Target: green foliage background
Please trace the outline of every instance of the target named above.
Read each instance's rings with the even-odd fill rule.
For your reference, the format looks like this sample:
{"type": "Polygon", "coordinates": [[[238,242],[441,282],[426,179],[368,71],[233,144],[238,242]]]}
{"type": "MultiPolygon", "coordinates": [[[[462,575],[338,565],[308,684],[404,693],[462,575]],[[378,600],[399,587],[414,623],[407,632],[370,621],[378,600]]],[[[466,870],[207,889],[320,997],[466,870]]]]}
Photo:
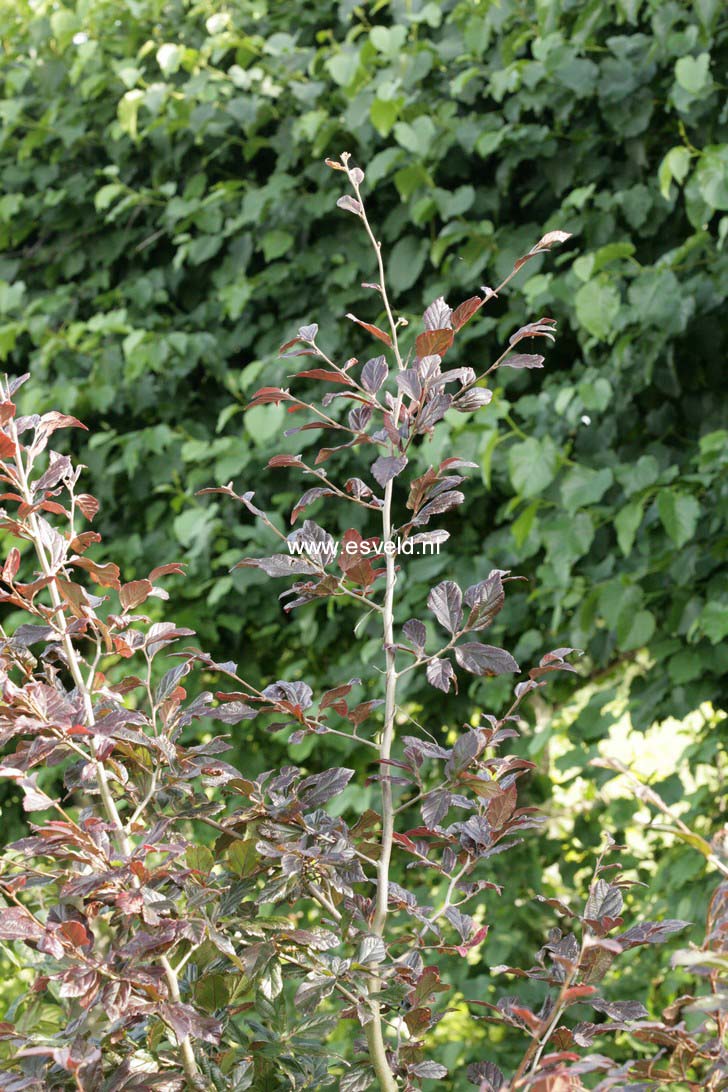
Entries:
{"type": "MultiPolygon", "coordinates": [[[[366,170],[371,220],[379,226],[399,311],[413,319],[440,293],[453,305],[499,279],[547,229],[572,231],[570,246],[526,266],[505,298],[490,303],[460,337],[462,364],[488,365],[517,326],[544,313],[558,318],[560,335],[542,373],[499,373],[493,405],[469,417],[453,414],[421,455],[423,466],[454,451],[478,463],[462,518],[452,522],[447,554],[405,563],[402,619],[417,611],[436,579],[476,580],[495,566],[524,574],[495,635],[525,664],[559,644],[585,649],[582,677],[554,686],[521,744],[540,765],[529,791],[550,815],[548,834],[524,846],[509,888],[523,900],[488,903],[491,934],[478,962],[449,969],[467,997],[489,995],[488,964],[528,960],[553,920],[527,900],[534,890],[582,890],[603,826],[628,843],[627,860],[650,885],[632,904],[696,921],[695,940],[712,880],[696,851],[650,829],[643,806],[587,762],[600,753],[634,756],[672,804],[709,838],[725,819],[721,774],[726,762],[728,439],[725,378],[728,206],[728,18],[719,0],[608,0],[331,2],[131,0],[1,0],[0,354],[8,371],[32,371],[26,410],[57,407],[89,424],[92,438],[75,441],[102,509],[98,526],[128,580],[169,559],[186,561],[189,576],[171,589],[175,621],[193,625],[211,653],[245,662],[252,680],[302,677],[322,687],[362,673],[376,685],[377,639],[354,639],[348,614],[309,608],[286,620],[268,579],[249,570],[227,573],[242,553],[269,553],[270,537],[232,506],[194,491],[230,480],[257,491],[257,503],[286,512],[304,488],[288,471],[261,473],[274,450],[305,451],[315,433],[281,442],[284,407],[241,412],[252,391],[291,372],[276,350],[304,322],[319,322],[327,351],[340,358],[372,353],[344,313],[374,321],[371,253],[334,202],[339,192],[322,159],[347,149],[366,170]]],[[[505,697],[498,684],[476,680],[453,701],[409,675],[411,714],[443,733],[505,697]]],[[[667,1001],[677,984],[649,952],[631,970],[640,999],[667,1001]]],[[[288,754],[283,739],[245,730],[235,743],[241,760],[262,770],[288,754]]],[[[463,1060],[473,1029],[457,1015],[442,1024],[445,1061],[463,1060]]],[[[350,757],[346,745],[307,742],[289,752],[312,767],[350,757]]],[[[357,789],[343,802],[361,808],[372,790],[357,789]]],[[[12,797],[4,798],[8,830],[17,822],[12,797]]]]}

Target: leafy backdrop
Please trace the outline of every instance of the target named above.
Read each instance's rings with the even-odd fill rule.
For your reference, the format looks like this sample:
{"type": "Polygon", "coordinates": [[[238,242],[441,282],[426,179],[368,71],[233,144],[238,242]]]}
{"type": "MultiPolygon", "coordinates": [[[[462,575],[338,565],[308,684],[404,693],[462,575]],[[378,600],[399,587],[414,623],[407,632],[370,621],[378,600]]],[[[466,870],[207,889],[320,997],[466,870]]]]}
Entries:
{"type": "MultiPolygon", "coordinates": [[[[284,423],[283,407],[261,406],[242,417],[245,400],[262,383],[280,383],[291,367],[277,357],[281,333],[315,320],[330,335],[327,351],[346,358],[369,347],[343,315],[377,318],[363,288],[372,260],[331,199],[322,158],[347,148],[367,169],[370,216],[380,226],[400,313],[414,315],[441,293],[453,306],[500,277],[548,229],[572,231],[574,240],[542,269],[537,258],[464,334],[462,364],[483,365],[497,356],[525,311],[556,317],[561,333],[542,374],[501,373],[488,415],[455,415],[427,458],[435,463],[458,433],[458,451],[478,463],[480,480],[449,542],[466,584],[497,566],[529,577],[502,615],[507,647],[524,659],[559,643],[585,649],[582,677],[561,687],[562,711],[540,710],[527,746],[542,771],[530,784],[533,800],[552,799],[548,837],[522,850],[522,881],[527,888],[543,870],[556,890],[583,878],[605,822],[638,855],[655,854],[657,909],[696,920],[709,881],[696,851],[642,827],[646,815],[627,789],[587,764],[612,736],[708,836],[719,826],[721,772],[725,767],[728,609],[725,367],[728,205],[725,73],[728,67],[728,17],[718,1],[635,0],[341,3],[294,5],[274,0],[203,2],[0,0],[2,131],[0,139],[0,354],[8,371],[32,371],[37,409],[60,406],[98,430],[81,453],[102,506],[100,527],[130,579],[167,560],[185,560],[189,574],[172,589],[178,623],[194,625],[207,649],[252,664],[248,677],[308,677],[328,686],[372,668],[380,649],[349,636],[345,618],[320,608],[286,620],[260,574],[227,570],[242,552],[267,550],[267,531],[195,490],[225,480],[252,489],[284,423]]],[[[412,687],[411,711],[445,734],[498,697],[497,685],[476,681],[455,700],[412,687]]],[[[505,962],[542,923],[527,903],[487,941],[485,962],[505,962]]],[[[273,766],[286,754],[283,738],[251,733],[234,741],[257,770],[273,766]]],[[[449,561],[442,557],[407,562],[406,594],[419,601],[449,561]]],[[[294,481],[282,472],[257,486],[262,506],[286,505],[297,497],[294,481]]],[[[291,750],[314,768],[332,761],[338,744],[307,742],[291,750]]],[[[2,809],[11,827],[18,807],[10,792],[2,809]]],[[[459,971],[473,989],[479,986],[477,965],[459,971]]]]}

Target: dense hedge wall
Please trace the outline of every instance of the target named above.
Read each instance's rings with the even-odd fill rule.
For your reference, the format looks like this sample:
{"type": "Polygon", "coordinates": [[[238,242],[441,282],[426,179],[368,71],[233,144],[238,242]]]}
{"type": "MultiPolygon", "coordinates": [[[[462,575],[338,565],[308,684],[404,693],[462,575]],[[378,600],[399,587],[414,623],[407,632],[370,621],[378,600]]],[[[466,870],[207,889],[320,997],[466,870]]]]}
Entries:
{"type": "MultiPolygon", "coordinates": [[[[411,315],[442,293],[453,306],[499,276],[549,228],[573,232],[572,243],[542,266],[537,258],[471,330],[462,364],[493,360],[524,314],[556,316],[561,333],[542,373],[501,373],[490,410],[450,421],[450,433],[479,465],[481,481],[462,521],[451,523],[450,556],[413,561],[402,575],[414,600],[458,556],[463,583],[496,565],[525,574],[530,582],[503,614],[506,646],[523,658],[559,643],[585,649],[585,671],[560,719],[540,717],[528,745],[545,772],[532,786],[535,799],[572,782],[574,824],[556,812],[548,852],[558,862],[569,829],[578,836],[559,872],[568,881],[596,842],[605,807],[616,831],[628,829],[639,804],[599,792],[605,771],[577,775],[626,709],[637,729],[694,713],[686,764],[662,764],[663,788],[671,801],[686,795],[708,831],[715,822],[714,784],[694,772],[724,762],[728,616],[725,369],[728,207],[728,154],[724,76],[728,60],[728,20],[718,0],[591,0],[356,4],[348,0],[292,6],[275,0],[233,0],[229,3],[93,0],[0,3],[3,91],[0,148],[0,353],[9,371],[31,370],[42,406],[58,405],[101,429],[82,453],[102,505],[101,527],[131,578],[166,560],[186,560],[189,577],[176,588],[177,621],[194,625],[209,650],[255,661],[261,678],[306,675],[331,684],[378,663],[378,645],[345,638],[342,617],[309,609],[286,621],[262,576],[227,569],[243,552],[267,552],[267,532],[194,490],[233,479],[269,507],[289,506],[301,490],[287,471],[275,479],[260,474],[285,417],[282,406],[241,411],[260,381],[279,382],[291,368],[276,352],[301,322],[319,322],[332,355],[365,353],[366,341],[342,318],[349,310],[375,320],[371,297],[359,285],[371,275],[371,258],[335,201],[322,159],[347,148],[367,170],[371,216],[380,226],[400,311],[411,315]]],[[[480,680],[454,702],[413,688],[411,709],[434,727],[454,725],[499,694],[480,680]]],[[[690,917],[692,895],[675,882],[701,872],[690,851],[663,848],[658,894],[677,916],[690,917]]],[[[270,766],[283,753],[280,739],[244,740],[251,762],[270,766]]],[[[513,947],[532,926],[525,916],[513,925],[513,947]]],[[[427,454],[433,462],[451,443],[446,434],[427,454]]],[[[524,850],[524,870],[545,853],[524,850]]]]}

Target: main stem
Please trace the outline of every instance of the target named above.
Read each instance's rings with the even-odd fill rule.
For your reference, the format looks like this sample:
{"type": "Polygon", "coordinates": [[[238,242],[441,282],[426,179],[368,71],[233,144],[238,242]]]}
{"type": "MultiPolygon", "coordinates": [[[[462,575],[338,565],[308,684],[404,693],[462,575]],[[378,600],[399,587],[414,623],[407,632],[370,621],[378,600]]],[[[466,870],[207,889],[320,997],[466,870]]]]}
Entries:
{"type": "MultiPolygon", "coordinates": [[[[63,602],[56,583],[55,574],[49,562],[41,536],[35,512],[31,511],[29,521],[35,551],[44,576],[50,579],[48,587],[54,610],[54,619],[60,633],[68,667],[78,692],[82,697],[88,728],[95,724],[92,695],[84,679],[80,658],[69,633],[63,602]]],[[[116,833],[119,847],[124,857],[130,858],[134,850],[134,846],[124,826],[110,788],[104,763],[96,756],[96,746],[92,740],[93,762],[102,803],[107,816],[116,833]]],[[[183,1040],[178,1040],[184,1072],[192,1088],[200,1088],[200,1076],[190,1037],[186,1036],[183,1040]]],[[[29,485],[15,423],[11,421],[9,430],[16,449],[15,458],[21,492],[27,504],[32,507],[34,498],[29,485]]],[[[161,956],[159,961],[165,976],[172,1001],[178,1004],[181,1000],[178,979],[172,966],[166,956],[161,956]]],[[[138,885],[137,877],[133,877],[133,882],[138,885]]]]}
{"type": "MultiPolygon", "coordinates": [[[[372,930],[377,936],[383,936],[388,912],[389,875],[394,833],[394,810],[389,764],[395,733],[396,694],[397,680],[394,641],[394,592],[396,581],[395,555],[388,547],[392,536],[392,509],[393,479],[385,486],[382,521],[386,584],[382,614],[385,661],[385,698],[384,721],[379,750],[382,810],[382,827],[380,853],[377,869],[377,885],[372,930]]],[[[381,1011],[377,996],[383,986],[380,975],[372,975],[368,988],[371,1018],[365,1029],[369,1052],[376,1077],[383,1092],[397,1092],[398,1085],[387,1060],[381,1011]]],[[[361,206],[361,218],[376,255],[381,295],[390,328],[392,345],[399,371],[404,367],[398,345],[397,326],[388,296],[380,242],[375,237],[368,220],[358,184],[351,182],[361,206]]],[[[395,403],[393,418],[396,426],[401,405],[401,394],[395,403]]]]}
{"type": "MultiPolygon", "coordinates": [[[[378,865],[377,886],[372,931],[382,937],[387,917],[389,876],[394,830],[394,812],[391,780],[387,762],[390,758],[395,729],[396,689],[397,679],[395,661],[393,624],[394,590],[396,579],[394,554],[385,550],[386,566],[386,584],[383,611],[383,633],[385,653],[385,699],[384,722],[379,751],[382,806],[382,827],[380,855],[378,865]]],[[[381,978],[374,975],[369,984],[370,1005],[372,1017],[365,1030],[371,1059],[381,1089],[387,1092],[396,1092],[397,1084],[387,1061],[380,1006],[376,996],[381,988],[381,978]]],[[[385,486],[383,514],[383,544],[389,543],[391,536],[392,481],[385,486]]]]}
{"type": "MultiPolygon", "coordinates": [[[[395,659],[393,620],[394,592],[396,579],[394,554],[386,553],[386,583],[383,610],[383,635],[385,655],[385,697],[384,722],[379,752],[382,801],[382,822],[381,853],[378,866],[378,880],[375,912],[372,925],[372,931],[381,937],[386,922],[388,903],[388,881],[394,830],[394,816],[392,788],[389,769],[387,764],[391,756],[395,730],[396,692],[397,679],[395,659]]],[[[383,540],[386,545],[391,541],[392,523],[391,518],[392,484],[391,480],[385,488],[383,515],[383,540]]]]}

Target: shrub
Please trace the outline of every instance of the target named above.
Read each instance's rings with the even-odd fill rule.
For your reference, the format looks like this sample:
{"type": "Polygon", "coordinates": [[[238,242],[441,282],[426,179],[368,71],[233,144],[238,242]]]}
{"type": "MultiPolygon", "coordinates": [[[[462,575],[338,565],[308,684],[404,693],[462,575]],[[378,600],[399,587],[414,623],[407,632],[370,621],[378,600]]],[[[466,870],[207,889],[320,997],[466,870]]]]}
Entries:
{"type": "MultiPolygon", "coordinates": [[[[1,1028],[6,1089],[320,1088],[410,1090],[449,1072],[432,1054],[429,1040],[442,1016],[448,961],[471,959],[488,932],[486,900],[501,894],[484,865],[542,822],[532,807],[518,807],[517,783],[534,765],[506,751],[518,731],[519,707],[555,671],[573,671],[570,647],[548,651],[517,686],[505,709],[487,714],[448,747],[412,718],[398,693],[402,676],[419,669],[445,695],[458,686],[458,673],[492,678],[521,672],[511,653],[478,640],[503,607],[512,574],[500,569],[464,590],[453,580],[441,581],[429,591],[427,620],[401,621],[397,594],[411,549],[442,545],[449,535],[428,525],[462,503],[467,462],[454,454],[418,476],[406,475],[413,448],[426,444],[447,410],[474,413],[491,401],[486,379],[499,368],[542,368],[545,359],[521,343],[554,337],[554,321],[545,317],[517,329],[496,362],[480,376],[467,366],[441,367],[457,335],[528,261],[570,236],[555,230],[541,238],[495,289],[485,288],[452,310],[441,296],[432,303],[407,354],[388,292],[382,252],[368,219],[361,189],[365,175],[344,156],[328,165],[345,175],[353,189],[336,203],[360,222],[374,250],[378,279],[369,285],[386,317],[386,327],[349,315],[387,350],[365,362],[335,363],[320,346],[316,324],[304,325],[281,352],[317,361],[299,375],[334,386],[318,401],[303,401],[286,388],[262,387],[251,406],[281,404],[314,417],[291,430],[334,432],[334,447],[321,446],[311,463],[299,455],[276,454],[269,465],[301,472],[317,481],[294,506],[292,523],[316,500],[332,497],[363,510],[378,528],[369,539],[350,526],[340,543],[310,518],[289,535],[233,485],[209,490],[236,499],[284,543],[284,552],[239,562],[273,577],[297,577],[284,596],[287,611],[322,600],[352,602],[363,612],[356,631],[377,632],[383,657],[381,698],[356,701],[357,677],[315,697],[307,682],[279,680],[260,690],[236,667],[179,642],[193,633],[137,612],[152,597],[167,597],[156,581],[179,570],[173,563],[125,584],[114,562],[94,562],[88,552],[100,537],[80,524],[97,514],[95,498],[78,491],[80,468],[48,445],[55,432],[80,422],[59,412],[17,418],[13,399],[26,377],[6,381],[0,406],[2,475],[17,510],[1,524],[17,541],[2,567],[3,602],[33,617],[2,637],[1,775],[20,787],[26,812],[41,814],[28,836],[8,846],[2,858],[0,939],[15,942],[32,980],[1,1028]],[[238,726],[268,713],[293,745],[310,736],[342,737],[369,753],[382,804],[350,822],[330,808],[355,773],[342,766],[311,773],[291,765],[253,778],[221,760],[227,740],[185,743],[185,729],[203,717],[238,726]],[[367,477],[337,481],[324,464],[350,447],[364,454],[367,477]],[[234,687],[188,699],[184,681],[195,667],[206,679],[227,677],[234,687]],[[352,1048],[333,1054],[342,1020],[362,1029],[352,1048]],[[391,880],[392,855],[406,862],[407,887],[391,880]],[[64,792],[53,795],[46,771],[61,769],[64,792]],[[176,663],[158,677],[165,651],[176,663]]],[[[682,998],[666,1022],[650,1021],[639,1001],[609,1002],[596,988],[614,959],[627,949],[664,940],[687,925],[681,921],[641,922],[621,932],[624,887],[599,857],[582,914],[558,900],[545,900],[579,932],[552,931],[532,970],[496,968],[546,986],[538,1010],[514,998],[472,1004],[531,1036],[520,1063],[509,1078],[490,1058],[471,1066],[467,1078],[481,1089],[578,1090],[594,1074],[600,1088],[650,1088],[684,1079],[689,1087],[723,1088],[725,1057],[720,973],[725,967],[726,886],[713,899],[704,951],[684,953],[680,961],[708,978],[712,995],[682,998]],[[592,1041],[608,1031],[662,1046],[667,1062],[594,1054],[592,1041]],[[562,1025],[565,1012],[578,1003],[609,1020],[562,1025]],[[703,1013],[709,1031],[687,1029],[682,1010],[703,1013]]],[[[721,855],[711,849],[711,861],[726,874],[721,855]]]]}

